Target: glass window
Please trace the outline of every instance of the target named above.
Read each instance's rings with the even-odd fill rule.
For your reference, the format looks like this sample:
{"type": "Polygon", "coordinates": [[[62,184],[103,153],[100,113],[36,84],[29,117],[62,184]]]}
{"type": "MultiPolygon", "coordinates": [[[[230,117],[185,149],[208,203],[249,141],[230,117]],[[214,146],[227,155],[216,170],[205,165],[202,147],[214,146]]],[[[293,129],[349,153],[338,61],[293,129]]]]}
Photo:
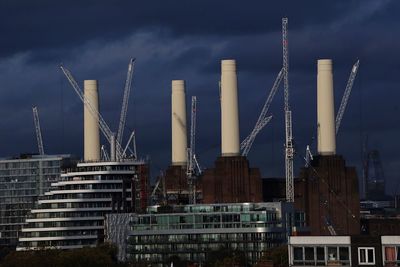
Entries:
{"type": "Polygon", "coordinates": [[[294,260],[297,261],[302,261],[303,259],[303,248],[301,247],[294,247],[293,250],[294,260]]]}
{"type": "Polygon", "coordinates": [[[317,247],[316,250],[317,257],[317,261],[324,261],[325,259],[325,251],[324,247],[317,247]]]}
{"type": "Polygon", "coordinates": [[[337,256],[337,247],[328,247],[328,260],[330,261],[334,261],[338,259],[337,256]]]}
{"type": "Polygon", "coordinates": [[[349,259],[349,248],[347,247],[339,247],[339,259],[342,261],[348,261],[349,259]]]}
{"type": "Polygon", "coordinates": [[[374,249],[367,249],[368,263],[373,263],[374,261],[374,249]]]}
{"type": "Polygon", "coordinates": [[[389,263],[389,262],[394,263],[396,260],[396,251],[395,247],[385,247],[385,261],[389,263]]]}
{"type": "Polygon", "coordinates": [[[397,251],[397,261],[400,261],[400,247],[398,246],[396,247],[397,251]]]}
{"type": "Polygon", "coordinates": [[[312,247],[305,247],[305,260],[309,261],[313,261],[314,259],[314,248],[312,247]]]}
{"type": "Polygon", "coordinates": [[[359,249],[358,247],[358,252],[359,264],[362,265],[374,265],[375,263],[375,257],[374,248],[372,247],[360,247],[359,249]]]}

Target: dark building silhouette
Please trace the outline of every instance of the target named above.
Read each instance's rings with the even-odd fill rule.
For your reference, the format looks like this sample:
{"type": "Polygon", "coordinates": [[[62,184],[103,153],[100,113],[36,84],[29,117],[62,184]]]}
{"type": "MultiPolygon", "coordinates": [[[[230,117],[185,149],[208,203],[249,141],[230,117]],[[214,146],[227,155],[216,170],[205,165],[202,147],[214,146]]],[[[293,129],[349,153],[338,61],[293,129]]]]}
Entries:
{"type": "Polygon", "coordinates": [[[285,195],[286,193],[286,182],[285,178],[263,178],[262,181],[262,189],[263,201],[266,202],[281,201],[285,201],[286,197],[285,195]]]}
{"type": "Polygon", "coordinates": [[[260,172],[258,168],[250,168],[248,158],[241,156],[234,156],[230,157],[218,157],[215,163],[215,168],[206,169],[202,178],[203,203],[223,203],[246,202],[262,202],[262,185],[260,172]]]}
{"type": "Polygon", "coordinates": [[[167,169],[165,173],[165,188],[167,200],[168,204],[188,204],[188,199],[189,189],[186,171],[186,166],[174,165],[170,165],[167,169]]]}
{"type": "Polygon", "coordinates": [[[295,204],[296,208],[305,212],[308,225],[310,227],[311,235],[331,235],[328,226],[332,226],[338,235],[355,235],[360,233],[360,222],[359,213],[360,209],[359,202],[358,179],[355,168],[346,166],[345,161],[342,156],[336,155],[316,156],[311,162],[311,166],[302,168],[299,176],[299,180],[296,184],[295,191],[295,204]]]}

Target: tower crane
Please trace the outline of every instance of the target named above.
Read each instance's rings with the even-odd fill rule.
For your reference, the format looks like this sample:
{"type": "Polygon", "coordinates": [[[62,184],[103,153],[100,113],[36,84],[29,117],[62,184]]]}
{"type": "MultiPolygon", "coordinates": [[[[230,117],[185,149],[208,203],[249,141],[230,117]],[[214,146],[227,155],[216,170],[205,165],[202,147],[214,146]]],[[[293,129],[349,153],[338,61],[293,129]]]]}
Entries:
{"type": "MultiPolygon", "coordinates": [[[[76,93],[80,99],[88,109],[90,113],[94,116],[98,116],[100,129],[109,143],[111,144],[112,140],[111,141],[113,133],[101,115],[92,105],[85,97],[83,92],[72,75],[70,71],[63,66],[61,65],[60,67],[62,71],[66,77],[76,93]]],[[[116,142],[116,146],[117,158],[121,158],[122,154],[122,150],[121,145],[117,140],[116,142]]]]}
{"type": "Polygon", "coordinates": [[[136,141],[136,135],[134,130],[133,130],[128,140],[124,149],[123,150],[122,156],[123,158],[127,156],[126,155],[127,150],[130,150],[132,154],[132,155],[136,160],[137,158],[136,141]],[[129,146],[132,141],[133,147],[133,151],[131,150],[129,146]]]}
{"type": "Polygon", "coordinates": [[[123,100],[122,104],[120,117],[119,126],[117,134],[117,143],[122,144],[123,135],[124,131],[127,114],[128,108],[129,99],[131,88],[133,74],[135,59],[131,58],[129,62],[126,80],[124,90],[123,100]]]}
{"type": "Polygon", "coordinates": [[[336,135],[337,135],[339,130],[342,119],[347,105],[348,101],[353,85],[355,79],[359,68],[359,60],[357,60],[357,61],[353,66],[347,83],[344,94],[342,98],[340,106],[337,114],[335,123],[336,125],[336,135]]]}
{"type": "Polygon", "coordinates": [[[287,29],[288,23],[288,18],[282,18],[282,36],[283,54],[284,92],[284,101],[285,123],[285,131],[286,135],[285,148],[285,166],[286,188],[286,200],[289,202],[294,202],[294,187],[293,166],[294,152],[292,129],[292,114],[290,109],[289,100],[289,62],[288,39],[287,29]]]}
{"type": "Polygon", "coordinates": [[[36,106],[35,106],[33,107],[32,108],[34,121],[35,127],[36,135],[38,146],[39,153],[40,155],[44,155],[44,149],[42,137],[40,123],[38,112],[38,110],[36,106]]]}
{"type": "Polygon", "coordinates": [[[187,176],[188,180],[189,190],[190,194],[189,195],[189,202],[192,204],[196,204],[196,175],[201,173],[201,170],[197,161],[195,154],[195,147],[196,125],[197,100],[196,96],[192,96],[191,103],[191,116],[190,139],[190,147],[187,149],[188,151],[187,176]],[[197,173],[196,172],[196,168],[198,169],[197,173]]]}
{"type": "Polygon", "coordinates": [[[281,69],[281,70],[276,78],[272,88],[264,105],[256,123],[252,131],[241,143],[240,147],[242,151],[242,156],[247,156],[257,135],[265,126],[272,118],[272,116],[266,117],[267,113],[274,97],[279,87],[281,81],[283,77],[283,69],[281,69]]]}

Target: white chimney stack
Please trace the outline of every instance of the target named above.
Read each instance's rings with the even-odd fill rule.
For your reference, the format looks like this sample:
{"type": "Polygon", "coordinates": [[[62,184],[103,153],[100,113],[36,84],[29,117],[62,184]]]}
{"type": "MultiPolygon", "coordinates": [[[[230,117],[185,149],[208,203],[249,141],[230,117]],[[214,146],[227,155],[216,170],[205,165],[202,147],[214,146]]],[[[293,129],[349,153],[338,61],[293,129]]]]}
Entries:
{"type": "Polygon", "coordinates": [[[185,166],[187,163],[187,132],[186,109],[185,80],[172,80],[172,99],[171,97],[172,106],[171,110],[172,110],[171,118],[172,122],[172,165],[179,166],[185,166]]]}
{"type": "Polygon", "coordinates": [[[336,155],[336,146],[335,123],[334,100],[333,84],[332,63],[332,59],[319,59],[318,62],[317,87],[317,109],[318,131],[318,154],[323,155],[336,155]]]}
{"type": "MultiPolygon", "coordinates": [[[[99,119],[97,115],[95,116],[91,113],[89,109],[84,104],[84,161],[96,161],[100,160],[100,140],[99,123],[99,119]]],[[[98,95],[98,80],[84,80],[84,96],[89,102],[94,109],[97,113],[99,108],[98,95]]]]}
{"type": "Polygon", "coordinates": [[[239,123],[238,99],[237,86],[236,64],[236,60],[221,60],[221,81],[220,90],[221,112],[221,148],[222,156],[236,156],[240,155],[239,123]]]}

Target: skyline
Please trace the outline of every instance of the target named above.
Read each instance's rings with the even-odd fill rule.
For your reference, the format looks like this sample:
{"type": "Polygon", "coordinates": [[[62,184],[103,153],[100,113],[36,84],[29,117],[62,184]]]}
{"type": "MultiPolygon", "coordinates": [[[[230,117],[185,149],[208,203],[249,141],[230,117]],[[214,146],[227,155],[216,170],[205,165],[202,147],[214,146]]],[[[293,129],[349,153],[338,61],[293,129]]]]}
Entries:
{"type": "MultiPolygon", "coordinates": [[[[111,128],[117,130],[127,65],[131,56],[137,58],[126,126],[135,130],[139,156],[151,155],[153,169],[165,169],[170,162],[171,131],[170,105],[171,79],[185,79],[187,84],[187,111],[191,95],[197,95],[198,101],[197,156],[202,167],[211,167],[215,159],[220,153],[220,118],[218,88],[220,59],[236,58],[238,66],[240,133],[242,141],[252,129],[282,63],[281,32],[281,16],[289,17],[290,85],[290,101],[293,112],[293,129],[298,155],[295,160],[295,177],[299,172],[305,148],[316,134],[316,59],[332,57],[334,66],[335,110],[337,111],[352,65],[360,58],[360,67],[338,136],[338,151],[350,165],[355,165],[360,177],[361,149],[364,136],[368,133],[370,146],[380,151],[389,188],[398,190],[397,173],[400,166],[399,144],[396,138],[400,133],[398,94],[396,88],[399,54],[396,49],[400,38],[393,34],[400,21],[395,14],[399,4],[393,1],[372,1],[357,2],[337,1],[328,4],[317,1],[306,6],[295,2],[272,5],[258,1],[253,5],[244,6],[226,1],[185,4],[177,2],[125,3],[119,7],[101,2],[58,4],[43,0],[40,6],[24,1],[0,4],[1,30],[6,37],[0,53],[1,109],[4,118],[0,123],[2,144],[1,157],[37,151],[31,107],[35,104],[39,110],[45,149],[47,154],[64,153],[83,154],[83,106],[58,68],[61,62],[71,70],[81,86],[84,79],[99,79],[100,111],[111,128]]],[[[261,169],[263,177],[284,176],[284,152],[283,88],[282,84],[269,110],[275,117],[257,137],[249,154],[250,165],[261,169]]]]}

